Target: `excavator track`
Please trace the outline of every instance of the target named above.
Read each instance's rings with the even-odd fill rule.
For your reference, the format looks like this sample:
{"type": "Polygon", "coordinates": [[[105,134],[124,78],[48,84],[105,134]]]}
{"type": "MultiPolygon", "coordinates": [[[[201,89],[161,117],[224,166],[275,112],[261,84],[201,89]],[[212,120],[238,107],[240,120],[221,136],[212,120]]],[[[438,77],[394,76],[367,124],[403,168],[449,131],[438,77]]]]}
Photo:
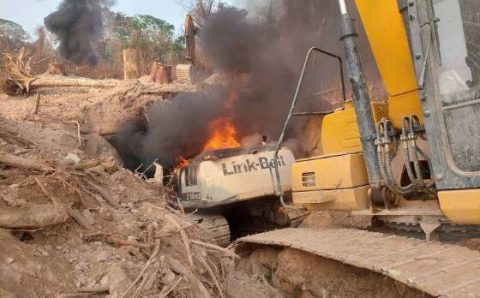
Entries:
{"type": "Polygon", "coordinates": [[[437,242],[432,242],[392,235],[353,229],[323,229],[317,230],[289,228],[245,237],[238,240],[236,248],[237,253],[243,255],[254,250],[260,246],[280,247],[296,249],[311,254],[340,262],[347,265],[364,269],[387,276],[410,287],[436,297],[480,297],[480,252],[456,245],[437,242]]]}

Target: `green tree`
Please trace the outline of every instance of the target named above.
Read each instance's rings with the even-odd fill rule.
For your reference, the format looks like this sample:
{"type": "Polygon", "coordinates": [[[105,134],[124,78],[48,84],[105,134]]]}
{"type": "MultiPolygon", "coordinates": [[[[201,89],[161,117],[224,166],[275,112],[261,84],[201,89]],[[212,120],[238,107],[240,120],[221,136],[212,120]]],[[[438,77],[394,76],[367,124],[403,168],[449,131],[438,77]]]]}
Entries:
{"type": "Polygon", "coordinates": [[[23,27],[16,23],[5,19],[0,19],[0,50],[4,52],[10,52],[18,50],[26,44],[28,38],[28,34],[26,32],[23,27]]]}
{"type": "Polygon", "coordinates": [[[126,16],[120,13],[115,13],[114,34],[121,42],[123,47],[131,47],[140,50],[142,58],[148,63],[155,60],[166,61],[173,55],[180,55],[184,48],[182,38],[175,38],[175,27],[171,24],[165,21],[149,15],[137,15],[133,17],[126,16]]]}

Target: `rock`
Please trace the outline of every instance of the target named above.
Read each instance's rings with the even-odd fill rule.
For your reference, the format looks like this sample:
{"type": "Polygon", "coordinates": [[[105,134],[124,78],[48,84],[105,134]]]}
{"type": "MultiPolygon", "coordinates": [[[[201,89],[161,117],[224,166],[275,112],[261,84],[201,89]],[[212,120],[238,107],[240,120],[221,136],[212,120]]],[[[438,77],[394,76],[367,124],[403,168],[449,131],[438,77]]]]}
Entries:
{"type": "Polygon", "coordinates": [[[125,271],[117,264],[112,266],[107,274],[108,278],[108,283],[110,287],[110,297],[115,298],[122,297],[123,293],[125,293],[132,281],[127,275],[125,271]]]}
{"type": "Polygon", "coordinates": [[[74,267],[76,271],[80,271],[82,272],[86,270],[87,269],[87,265],[86,262],[82,261],[78,263],[74,266],[74,267]]]}
{"type": "Polygon", "coordinates": [[[75,164],[75,165],[80,163],[81,160],[79,156],[73,153],[69,153],[65,158],[66,161],[71,164],[75,164]]]}
{"type": "Polygon", "coordinates": [[[82,211],[83,215],[87,221],[90,225],[94,225],[95,223],[94,215],[93,214],[90,210],[86,209],[83,212],[82,211]]]}
{"type": "Polygon", "coordinates": [[[102,219],[109,221],[112,221],[114,219],[113,216],[112,212],[107,208],[106,207],[102,207],[98,210],[98,214],[102,217],[102,219]]]}
{"type": "Polygon", "coordinates": [[[8,186],[9,188],[14,189],[18,189],[19,188],[19,184],[12,184],[8,186]]]}
{"type": "Polygon", "coordinates": [[[8,257],[5,259],[6,263],[11,264],[15,261],[15,259],[11,257],[8,257]]]}
{"type": "Polygon", "coordinates": [[[96,260],[98,262],[102,262],[106,261],[110,259],[111,255],[109,252],[105,251],[102,251],[97,255],[96,260]]]}

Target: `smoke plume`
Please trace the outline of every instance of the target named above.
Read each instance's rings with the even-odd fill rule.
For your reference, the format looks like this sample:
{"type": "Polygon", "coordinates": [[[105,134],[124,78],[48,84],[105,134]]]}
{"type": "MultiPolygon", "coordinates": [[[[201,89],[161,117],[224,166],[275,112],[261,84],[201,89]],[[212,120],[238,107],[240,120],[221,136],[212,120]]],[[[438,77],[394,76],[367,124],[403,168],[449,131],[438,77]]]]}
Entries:
{"type": "MultiPolygon", "coordinates": [[[[339,39],[338,7],[336,1],[298,0],[285,0],[276,2],[280,6],[272,6],[272,1],[255,1],[255,7],[249,10],[232,7],[223,7],[209,17],[199,32],[197,37],[202,56],[215,74],[214,78],[221,78],[222,84],[211,88],[207,94],[180,95],[174,98],[171,103],[160,103],[153,107],[149,114],[150,123],[135,133],[131,126],[123,131],[122,138],[134,144],[142,144],[129,149],[130,157],[135,156],[137,163],[149,164],[156,158],[166,167],[174,166],[182,158],[190,158],[201,152],[208,137],[207,127],[209,122],[220,115],[227,115],[237,129],[240,140],[252,136],[265,135],[271,141],[278,138],[292,99],[299,74],[307,51],[310,47],[315,46],[343,57],[343,47],[339,39]],[[229,96],[232,92],[237,95],[235,101],[229,96]],[[133,134],[135,142],[131,142],[133,134]]],[[[309,64],[301,92],[297,111],[328,111],[341,103],[341,91],[340,69],[335,59],[316,55],[309,64]]],[[[310,121],[321,121],[317,117],[306,117],[293,119],[287,133],[289,138],[301,138],[305,125],[310,121]]],[[[364,35],[360,46],[366,68],[372,69],[375,76],[376,68],[370,55],[364,35]]]]}
{"type": "Polygon", "coordinates": [[[150,121],[146,127],[138,123],[126,123],[122,129],[114,144],[122,158],[127,168],[136,169],[142,164],[147,166],[157,159],[167,170],[178,164],[182,158],[186,159],[198,154],[208,137],[207,122],[223,113],[222,104],[225,94],[217,89],[215,92],[203,94],[182,94],[177,96],[170,101],[166,101],[155,105],[148,112],[150,121]]]}
{"type": "Polygon", "coordinates": [[[96,48],[97,43],[102,37],[104,30],[104,11],[114,4],[114,0],[63,0],[56,11],[48,15],[44,20],[46,28],[56,36],[60,40],[59,49],[61,56],[78,64],[86,64],[94,65],[98,63],[96,48]]]}

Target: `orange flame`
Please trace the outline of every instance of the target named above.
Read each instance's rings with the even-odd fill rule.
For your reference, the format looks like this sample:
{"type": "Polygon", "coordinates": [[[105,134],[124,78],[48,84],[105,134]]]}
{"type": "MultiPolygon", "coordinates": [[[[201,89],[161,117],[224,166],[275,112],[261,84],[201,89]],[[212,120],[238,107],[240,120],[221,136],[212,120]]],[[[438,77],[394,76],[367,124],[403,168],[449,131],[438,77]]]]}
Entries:
{"type": "Polygon", "coordinates": [[[187,166],[189,163],[189,161],[182,156],[180,156],[180,161],[177,167],[180,168],[187,166]]]}
{"type": "Polygon", "coordinates": [[[204,150],[210,150],[230,148],[236,148],[240,147],[240,142],[239,144],[237,132],[235,126],[233,125],[228,117],[223,116],[213,120],[208,124],[208,128],[210,133],[210,137],[204,147],[204,150]]]}

